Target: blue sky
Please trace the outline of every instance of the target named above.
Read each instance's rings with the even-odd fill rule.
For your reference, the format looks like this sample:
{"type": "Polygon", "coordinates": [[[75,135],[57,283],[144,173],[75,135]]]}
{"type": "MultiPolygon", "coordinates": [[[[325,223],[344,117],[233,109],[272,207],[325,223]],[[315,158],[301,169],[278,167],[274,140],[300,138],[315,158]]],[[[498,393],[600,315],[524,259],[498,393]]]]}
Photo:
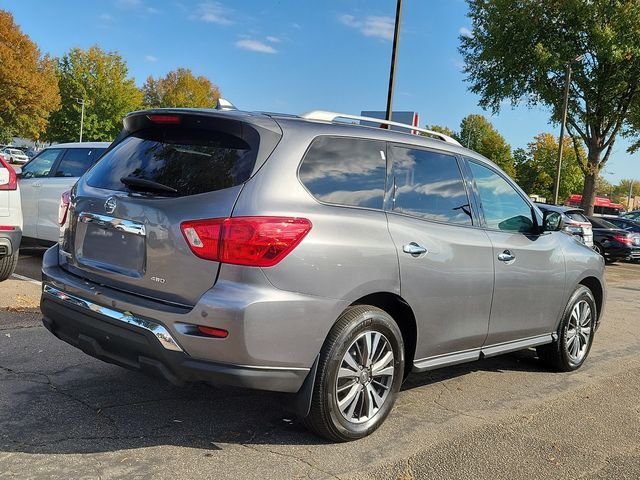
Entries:
{"type": "MultiPolygon", "coordinates": [[[[140,86],[149,75],[160,76],[177,67],[190,67],[196,74],[205,75],[220,87],[223,95],[242,109],[301,113],[315,108],[358,114],[361,110],[383,110],[385,106],[395,6],[395,0],[221,0],[217,1],[131,0],[78,1],[74,0],[0,0],[0,8],[10,11],[19,25],[44,51],[57,56],[76,46],[84,48],[97,44],[107,50],[116,50],[127,60],[131,74],[140,86]]],[[[458,36],[470,27],[464,0],[405,0],[397,70],[394,109],[419,111],[421,125],[437,123],[457,129],[462,118],[469,113],[484,113],[513,147],[524,147],[537,133],[548,131],[558,134],[558,126],[548,124],[549,113],[543,109],[511,108],[508,104],[495,118],[477,106],[478,98],[467,91],[458,50],[458,36]]],[[[619,139],[604,174],[607,179],[640,178],[640,159],[626,153],[627,142],[619,139]]]]}

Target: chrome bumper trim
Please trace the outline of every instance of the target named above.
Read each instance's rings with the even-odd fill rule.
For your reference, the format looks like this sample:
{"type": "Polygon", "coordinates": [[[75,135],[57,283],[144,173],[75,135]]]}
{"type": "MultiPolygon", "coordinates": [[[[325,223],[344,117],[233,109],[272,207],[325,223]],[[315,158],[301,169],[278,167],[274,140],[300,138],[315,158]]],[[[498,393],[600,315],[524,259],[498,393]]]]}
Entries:
{"type": "Polygon", "coordinates": [[[108,228],[140,236],[146,236],[146,232],[145,225],[140,223],[129,220],[121,219],[109,216],[85,212],[81,212],[78,216],[78,221],[84,223],[94,223],[103,228],[108,228]]]}
{"type": "Polygon", "coordinates": [[[183,352],[181,347],[177,343],[166,328],[160,324],[150,320],[139,318],[128,312],[122,312],[96,304],[81,298],[66,293],[46,283],[43,287],[43,293],[50,295],[58,300],[105,316],[111,319],[142,328],[151,332],[158,340],[165,349],[174,351],[183,352]]]}

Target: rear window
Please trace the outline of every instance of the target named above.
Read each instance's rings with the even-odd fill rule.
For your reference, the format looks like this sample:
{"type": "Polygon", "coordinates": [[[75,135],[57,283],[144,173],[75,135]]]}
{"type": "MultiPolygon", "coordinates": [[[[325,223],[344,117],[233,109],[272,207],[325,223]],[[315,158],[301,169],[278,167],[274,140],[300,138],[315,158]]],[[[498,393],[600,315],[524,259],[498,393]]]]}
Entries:
{"type": "Polygon", "coordinates": [[[128,187],[121,182],[121,178],[131,177],[161,184],[177,190],[176,196],[187,196],[219,190],[239,185],[249,179],[255,163],[256,152],[242,139],[226,133],[211,130],[171,127],[142,130],[128,136],[103,156],[101,160],[87,173],[87,182],[90,186],[112,190],[129,191],[128,187]]]}
{"type": "Polygon", "coordinates": [[[617,226],[605,220],[598,218],[594,217],[590,217],[589,219],[593,226],[598,227],[596,228],[614,229],[618,228],[617,226]]]}
{"type": "Polygon", "coordinates": [[[588,223],[589,221],[582,213],[578,212],[569,212],[565,214],[571,219],[575,221],[584,223],[588,223]]]}

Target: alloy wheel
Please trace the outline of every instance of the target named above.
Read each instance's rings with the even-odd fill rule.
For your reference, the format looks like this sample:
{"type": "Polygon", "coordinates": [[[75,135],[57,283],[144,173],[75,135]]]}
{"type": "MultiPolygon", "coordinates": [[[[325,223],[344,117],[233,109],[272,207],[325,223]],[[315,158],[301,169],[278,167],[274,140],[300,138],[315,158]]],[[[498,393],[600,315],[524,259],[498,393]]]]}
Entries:
{"type": "Polygon", "coordinates": [[[591,335],[592,311],[590,304],[586,300],[581,300],[574,305],[567,326],[565,345],[566,351],[571,361],[575,363],[580,363],[586,354],[589,346],[589,340],[591,335]]]}
{"type": "Polygon", "coordinates": [[[336,380],[335,387],[336,399],[341,415],[348,421],[354,423],[362,423],[372,419],[384,404],[390,394],[393,383],[395,366],[393,350],[389,341],[382,333],[375,331],[366,331],[359,335],[348,348],[341,361],[336,380]]]}

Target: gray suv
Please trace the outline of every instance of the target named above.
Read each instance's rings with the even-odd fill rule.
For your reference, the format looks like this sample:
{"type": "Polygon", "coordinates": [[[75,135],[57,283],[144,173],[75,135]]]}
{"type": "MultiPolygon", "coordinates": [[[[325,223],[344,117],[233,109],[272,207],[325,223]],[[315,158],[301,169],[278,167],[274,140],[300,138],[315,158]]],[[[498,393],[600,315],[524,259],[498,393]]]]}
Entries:
{"type": "Polygon", "coordinates": [[[99,359],[164,378],[176,384],[197,381],[292,393],[294,409],[312,431],[336,442],[361,438],[375,430],[389,413],[406,375],[536,346],[542,362],[562,372],[577,369],[586,359],[598,325],[605,297],[602,256],[560,231],[563,225],[558,213],[542,214],[496,165],[445,136],[428,131],[434,138],[396,131],[337,121],[348,116],[315,111],[301,116],[193,109],[164,109],[133,112],[124,119],[124,129],[99,162],[74,185],[68,209],[68,226],[59,243],[44,254],[42,308],[44,325],[57,337],[99,359]]]}

